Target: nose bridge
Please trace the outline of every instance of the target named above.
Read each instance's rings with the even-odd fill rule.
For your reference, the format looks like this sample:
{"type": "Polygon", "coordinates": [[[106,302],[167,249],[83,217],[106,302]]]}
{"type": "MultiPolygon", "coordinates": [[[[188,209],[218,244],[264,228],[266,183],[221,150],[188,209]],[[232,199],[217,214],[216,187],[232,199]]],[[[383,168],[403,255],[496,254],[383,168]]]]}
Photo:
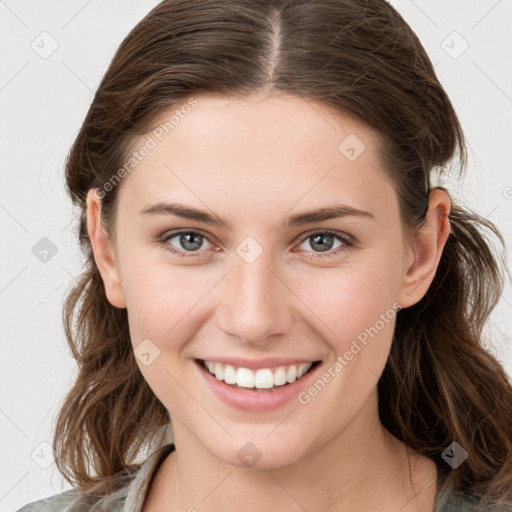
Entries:
{"type": "Polygon", "coordinates": [[[232,271],[226,276],[222,298],[223,305],[220,316],[221,328],[227,333],[235,336],[252,344],[264,343],[269,336],[285,333],[291,323],[291,314],[289,306],[283,302],[286,288],[271,269],[271,258],[264,251],[252,262],[241,257],[235,257],[232,271]]]}

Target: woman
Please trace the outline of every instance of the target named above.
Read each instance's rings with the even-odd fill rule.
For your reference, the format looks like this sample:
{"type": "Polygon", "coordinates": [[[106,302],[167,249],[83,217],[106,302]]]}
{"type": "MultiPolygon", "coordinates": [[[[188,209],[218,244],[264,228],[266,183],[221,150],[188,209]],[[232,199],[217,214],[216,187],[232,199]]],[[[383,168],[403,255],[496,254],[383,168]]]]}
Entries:
{"type": "Polygon", "coordinates": [[[75,489],[30,505],[21,510],[248,511],[276,510],[365,510],[393,511],[512,510],[512,388],[500,363],[479,345],[483,326],[501,295],[505,270],[502,256],[493,251],[488,234],[504,243],[495,225],[453,202],[447,190],[436,182],[434,173],[456,158],[461,175],[467,162],[464,138],[458,119],[419,40],[399,14],[383,0],[281,1],[167,0],[151,11],[123,41],[102,81],[68,158],[66,176],[71,197],[82,213],[80,238],[88,258],[86,269],[64,305],[67,336],[80,372],[59,413],[54,442],[57,466],[75,489]]]}

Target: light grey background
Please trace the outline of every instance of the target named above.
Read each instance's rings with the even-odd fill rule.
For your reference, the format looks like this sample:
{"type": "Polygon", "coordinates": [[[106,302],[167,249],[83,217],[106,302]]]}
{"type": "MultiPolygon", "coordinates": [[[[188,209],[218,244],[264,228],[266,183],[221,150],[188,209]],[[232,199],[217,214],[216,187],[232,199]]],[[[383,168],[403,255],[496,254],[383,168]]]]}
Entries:
{"type": "MultiPolygon", "coordinates": [[[[26,503],[65,490],[52,460],[50,446],[53,420],[59,404],[73,380],[75,366],[68,353],[61,323],[61,308],[64,295],[81,269],[81,258],[76,237],[77,222],[64,189],[63,170],[66,154],[80,126],[100,80],[119,44],[133,26],[158,2],[154,0],[56,0],[44,2],[13,0],[0,0],[1,67],[0,72],[1,165],[0,212],[2,235],[0,290],[2,349],[0,360],[0,511],[12,511],[26,503]]],[[[503,231],[510,251],[512,239],[512,68],[512,2],[508,0],[393,0],[393,4],[413,27],[428,51],[441,81],[455,105],[469,143],[470,161],[467,178],[463,184],[449,183],[453,194],[496,223],[503,231]]],[[[509,284],[492,317],[494,323],[488,329],[489,345],[512,377],[512,297],[509,284]]]]}

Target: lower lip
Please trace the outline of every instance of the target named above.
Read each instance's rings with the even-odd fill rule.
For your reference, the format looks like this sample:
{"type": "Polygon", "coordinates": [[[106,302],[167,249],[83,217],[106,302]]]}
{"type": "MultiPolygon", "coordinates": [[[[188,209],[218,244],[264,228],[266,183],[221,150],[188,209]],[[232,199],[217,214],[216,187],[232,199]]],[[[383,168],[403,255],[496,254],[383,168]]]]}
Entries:
{"type": "Polygon", "coordinates": [[[317,372],[320,364],[309,370],[304,376],[292,383],[283,386],[273,391],[257,391],[253,388],[245,390],[233,387],[219,380],[208,371],[204,366],[203,362],[196,360],[195,362],[199,369],[200,373],[216,396],[224,403],[235,408],[246,411],[267,411],[279,408],[297,396],[308,384],[317,372]]]}

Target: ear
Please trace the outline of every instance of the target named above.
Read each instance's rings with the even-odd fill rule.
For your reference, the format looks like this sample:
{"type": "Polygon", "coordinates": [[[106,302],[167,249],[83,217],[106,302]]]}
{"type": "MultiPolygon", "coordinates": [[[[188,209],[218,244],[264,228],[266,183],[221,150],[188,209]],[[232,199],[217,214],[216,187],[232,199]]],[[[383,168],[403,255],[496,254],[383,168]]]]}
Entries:
{"type": "Polygon", "coordinates": [[[87,230],[95,261],[101,275],[105,288],[108,301],[114,306],[118,308],[125,308],[126,304],[114,251],[111,242],[105,232],[101,223],[101,215],[102,201],[97,193],[96,189],[90,189],[87,196],[87,230]]]}
{"type": "Polygon", "coordinates": [[[433,280],[445,245],[451,232],[451,228],[448,216],[451,208],[450,195],[443,189],[437,188],[430,191],[429,206],[425,223],[413,235],[411,250],[413,260],[405,273],[400,290],[398,301],[404,308],[409,307],[420,301],[426,293],[433,280]]]}

